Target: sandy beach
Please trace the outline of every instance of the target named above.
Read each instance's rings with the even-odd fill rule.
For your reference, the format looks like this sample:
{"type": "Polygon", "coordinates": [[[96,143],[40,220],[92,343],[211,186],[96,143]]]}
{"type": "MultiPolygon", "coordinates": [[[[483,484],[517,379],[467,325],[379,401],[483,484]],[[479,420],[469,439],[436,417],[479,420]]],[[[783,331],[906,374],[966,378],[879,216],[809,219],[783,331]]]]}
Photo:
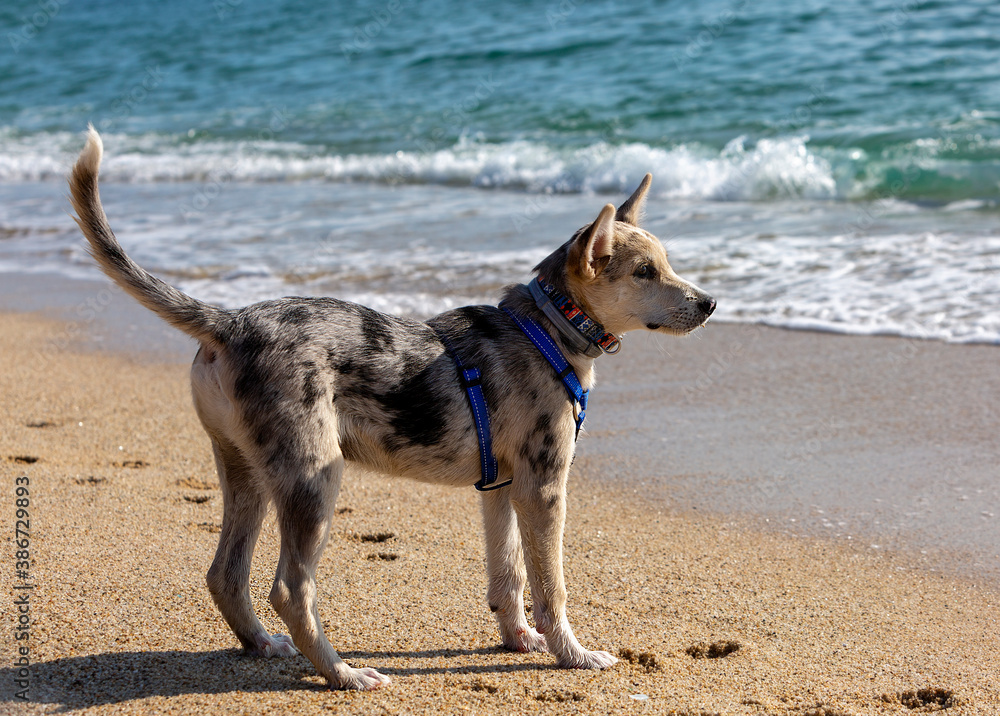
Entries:
{"type": "MultiPolygon", "coordinates": [[[[605,672],[555,670],[551,657],[503,652],[485,601],[484,561],[476,493],[362,475],[347,476],[319,576],[321,614],[332,643],[351,664],[372,666],[392,677],[393,685],[373,693],[329,692],[304,657],[268,660],[244,657],[212,603],[203,579],[215,547],[223,507],[209,448],[189,402],[187,368],[171,351],[155,356],[92,350],[82,333],[42,314],[0,314],[1,395],[6,537],[0,713],[477,713],[622,713],[832,716],[911,713],[1000,714],[1000,591],[974,567],[989,551],[988,540],[966,561],[905,550],[876,549],[812,528],[795,535],[754,504],[745,518],[732,506],[746,483],[781,515],[800,502],[810,509],[810,491],[841,458],[878,467],[935,436],[944,451],[913,459],[930,461],[995,441],[996,425],[985,420],[996,379],[995,348],[896,343],[865,339],[719,325],[704,337],[681,343],[633,341],[616,361],[603,366],[586,436],[571,477],[565,553],[570,618],[583,645],[619,653],[621,663],[605,672]],[[810,443],[805,432],[773,432],[754,420],[755,406],[795,405],[796,385],[809,380],[829,386],[821,396],[824,440],[798,453],[789,445],[810,443]],[[26,582],[14,571],[15,481],[21,476],[30,482],[30,575],[26,582]],[[926,409],[885,415],[886,395],[922,377],[931,385],[926,409]],[[860,384],[823,380],[859,352],[908,359],[857,371],[860,384]],[[28,703],[16,698],[16,646],[30,645],[28,703]],[[30,639],[16,643],[15,597],[30,593],[30,639]],[[676,439],[660,445],[642,432],[651,421],[676,439]],[[933,376],[966,376],[970,395],[954,395],[956,388],[933,376]],[[858,454],[858,425],[869,425],[869,452],[858,454]],[[755,475],[769,465],[774,478],[762,492],[755,475]],[[790,375],[782,360],[794,356],[799,375],[790,375]],[[716,371],[709,367],[728,348],[731,355],[716,371]],[[867,394],[872,405],[858,406],[854,390],[867,394]],[[635,381],[640,372],[654,376],[646,386],[635,381]],[[671,502],[669,487],[686,498],[671,502]]],[[[278,551],[273,515],[264,524],[251,583],[258,614],[271,631],[285,631],[266,600],[278,551]]],[[[784,424],[814,425],[791,413],[784,424]]],[[[980,456],[966,454],[972,474],[980,456]]]]}
{"type": "MultiPolygon", "coordinates": [[[[683,716],[864,716],[932,713],[1000,716],[1000,75],[996,72],[1000,2],[638,2],[466,2],[256,3],[233,0],[126,3],[24,0],[0,6],[7,51],[0,54],[0,507],[4,554],[0,561],[0,716],[46,714],[673,714],[683,716]],[[617,355],[601,357],[569,480],[564,555],[569,621],[583,647],[617,654],[619,663],[603,672],[557,669],[552,655],[504,652],[487,598],[479,493],[347,471],[318,573],[318,615],[332,644],[351,666],[376,668],[393,683],[369,694],[330,691],[306,657],[263,659],[244,655],[205,585],[221,530],[224,503],[209,442],[191,404],[188,371],[197,343],[145,310],[103,275],[74,219],[67,180],[91,127],[103,137],[100,191],[110,225],[133,261],[187,295],[228,310],[281,296],[328,296],[417,320],[463,305],[496,302],[503,286],[529,280],[555,249],[653,177],[642,211],[622,211],[668,250],[672,270],[719,302],[707,325],[682,338],[636,330],[617,355]]],[[[256,612],[270,632],[288,632],[268,601],[280,546],[273,508],[257,544],[250,585],[256,612]]],[[[688,313],[654,287],[632,310],[638,325],[665,326],[688,313]]],[[[673,279],[657,258],[652,275],[613,246],[607,285],[673,279]]]]}

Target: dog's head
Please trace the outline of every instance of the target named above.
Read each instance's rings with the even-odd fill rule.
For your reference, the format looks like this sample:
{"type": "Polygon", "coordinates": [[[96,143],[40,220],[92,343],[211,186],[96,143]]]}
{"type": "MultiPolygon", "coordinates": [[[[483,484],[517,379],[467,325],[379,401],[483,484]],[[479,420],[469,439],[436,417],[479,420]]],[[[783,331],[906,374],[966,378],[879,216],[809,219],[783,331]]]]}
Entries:
{"type": "Polygon", "coordinates": [[[716,303],[711,296],[678,276],[669,264],[666,250],[657,238],[637,226],[652,177],[648,173],[632,196],[617,209],[611,204],[606,205],[593,223],[579,230],[570,241],[540,263],[535,270],[562,289],[585,311],[608,331],[617,335],[641,328],[676,335],[686,334],[703,325],[715,309],[716,303]]]}

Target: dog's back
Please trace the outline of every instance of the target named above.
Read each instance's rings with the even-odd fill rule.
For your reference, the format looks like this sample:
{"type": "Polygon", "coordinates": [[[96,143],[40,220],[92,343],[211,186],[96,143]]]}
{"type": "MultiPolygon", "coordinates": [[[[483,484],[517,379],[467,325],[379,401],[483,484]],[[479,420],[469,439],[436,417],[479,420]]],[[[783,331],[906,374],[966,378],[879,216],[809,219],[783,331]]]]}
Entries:
{"type": "Polygon", "coordinates": [[[490,306],[471,306],[447,312],[426,323],[389,316],[359,305],[330,298],[289,298],[264,302],[233,312],[226,344],[202,348],[191,370],[195,404],[208,433],[242,434],[240,442],[270,462],[291,444],[301,441],[303,426],[314,424],[322,434],[335,426],[343,457],[376,472],[465,487],[478,480],[479,448],[469,407],[452,359],[441,341],[442,336],[470,363],[482,367],[484,392],[498,439],[495,448],[503,478],[508,480],[513,461],[527,450],[538,460],[554,460],[551,448],[557,436],[550,434],[570,411],[560,387],[552,382],[549,366],[501,310],[490,306]],[[523,416],[538,412],[544,406],[539,418],[526,425],[523,416]]]}

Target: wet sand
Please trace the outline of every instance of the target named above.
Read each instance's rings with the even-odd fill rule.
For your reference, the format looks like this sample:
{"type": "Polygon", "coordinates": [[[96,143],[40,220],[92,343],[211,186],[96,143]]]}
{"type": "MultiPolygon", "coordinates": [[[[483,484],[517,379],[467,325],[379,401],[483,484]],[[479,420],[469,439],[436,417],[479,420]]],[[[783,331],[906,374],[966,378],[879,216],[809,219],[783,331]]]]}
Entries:
{"type": "MultiPolygon", "coordinates": [[[[886,341],[720,326],[686,342],[634,341],[603,372],[571,479],[565,552],[570,618],[583,645],[619,653],[623,660],[606,673],[556,670],[550,656],[504,653],[485,601],[484,563],[476,493],[362,475],[347,476],[319,575],[320,609],[330,639],[350,663],[375,667],[394,678],[391,687],[365,694],[328,692],[304,657],[268,660],[243,657],[210,600],[203,578],[215,548],[222,506],[208,444],[190,405],[185,364],[90,349],[60,322],[34,314],[0,314],[3,412],[0,450],[6,481],[8,535],[13,535],[15,478],[27,476],[31,485],[30,704],[14,697],[16,613],[10,603],[3,609],[6,662],[0,670],[0,713],[234,713],[456,713],[901,714],[946,707],[949,714],[1000,714],[998,590],[971,570],[929,571],[920,556],[841,539],[789,535],[752,504],[749,518],[725,516],[744,489],[771,501],[807,504],[824,465],[838,461],[877,468],[892,431],[870,429],[872,451],[859,456],[858,426],[881,424],[870,416],[911,390],[912,374],[931,382],[962,373],[980,387],[969,396],[883,416],[897,430],[899,455],[911,446],[941,445],[937,455],[963,454],[970,476],[995,433],[983,421],[996,378],[991,348],[926,344],[904,363],[903,377],[872,367],[870,384],[836,381],[859,352],[874,362],[886,341]],[[754,406],[819,405],[817,426],[792,407],[779,427],[760,420],[754,406]],[[805,380],[826,385],[823,402],[810,403],[795,386],[805,380]],[[722,370],[708,371],[725,346],[739,355],[722,370]],[[700,357],[707,381],[688,382],[683,373],[700,357]],[[812,432],[823,436],[810,451],[793,452],[812,432]],[[855,390],[870,393],[872,406],[856,404],[855,390]],[[790,376],[787,359],[795,353],[801,368],[790,376]]],[[[284,631],[266,600],[278,551],[273,513],[265,522],[251,580],[258,613],[271,631],[284,631]]],[[[10,596],[21,583],[8,556],[0,583],[10,596]]]]}
{"type": "Polygon", "coordinates": [[[889,337],[860,337],[712,323],[684,340],[629,334],[621,359],[603,360],[587,419],[591,438],[579,449],[609,481],[638,490],[644,498],[672,508],[750,517],[758,527],[822,537],[870,551],[901,550],[927,568],[1000,583],[1000,345],[962,345],[889,337]]]}

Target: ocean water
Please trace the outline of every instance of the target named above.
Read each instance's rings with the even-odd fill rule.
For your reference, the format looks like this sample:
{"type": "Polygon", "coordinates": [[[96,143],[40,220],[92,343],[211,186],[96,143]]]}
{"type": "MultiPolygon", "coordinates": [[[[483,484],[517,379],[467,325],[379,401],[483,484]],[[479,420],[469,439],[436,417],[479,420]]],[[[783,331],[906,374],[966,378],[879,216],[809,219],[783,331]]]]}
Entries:
{"type": "Polygon", "coordinates": [[[997,3],[894,0],[782,3],[775,0],[478,2],[395,0],[347,3],[212,1],[15,0],[0,7],[0,274],[45,271],[73,277],[97,276],[69,214],[64,180],[90,122],[105,138],[102,194],[118,238],[144,266],[199,297],[231,306],[287,294],[331,294],[395,312],[426,315],[454,305],[493,300],[504,283],[524,280],[535,262],[596,216],[603,203],[622,200],[648,170],[655,176],[645,225],[666,243],[678,271],[717,296],[717,319],[865,334],[892,334],[950,341],[1000,342],[1000,10],[997,3]]]}

